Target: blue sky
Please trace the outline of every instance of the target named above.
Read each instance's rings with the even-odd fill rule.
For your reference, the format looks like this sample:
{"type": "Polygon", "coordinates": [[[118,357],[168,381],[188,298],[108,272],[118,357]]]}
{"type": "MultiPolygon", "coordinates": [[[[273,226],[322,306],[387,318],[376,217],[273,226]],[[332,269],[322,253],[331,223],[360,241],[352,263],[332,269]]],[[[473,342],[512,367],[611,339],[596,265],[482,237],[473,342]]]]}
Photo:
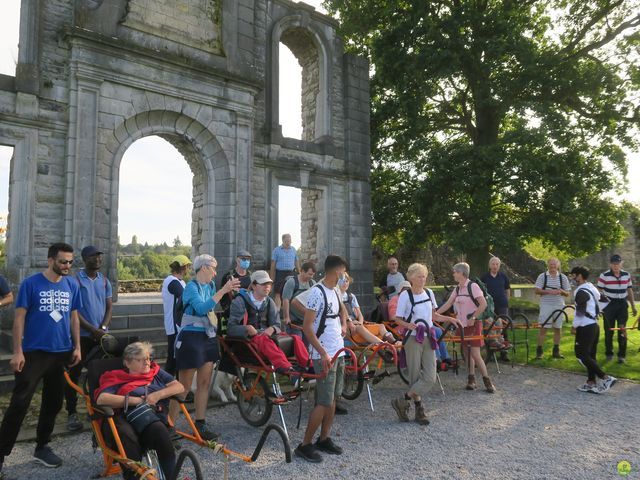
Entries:
{"type": "MultiPolygon", "coordinates": [[[[126,152],[122,162],[120,176],[119,234],[122,242],[128,243],[133,235],[138,235],[138,242],[160,243],[164,241],[170,244],[177,235],[184,243],[190,243],[191,207],[191,184],[192,176],[187,164],[178,152],[167,142],[157,137],[148,137],[135,142],[126,152]],[[166,202],[167,192],[174,192],[170,202],[166,202]]],[[[281,46],[280,54],[281,66],[281,88],[289,94],[280,96],[281,120],[285,136],[299,138],[301,130],[300,111],[300,69],[294,57],[286,47],[281,46]]],[[[0,0],[2,4],[2,16],[0,20],[0,73],[14,75],[17,53],[20,0],[0,0]]],[[[300,246],[300,190],[282,186],[280,193],[280,233],[292,233],[293,245],[300,246]]],[[[12,153],[12,148],[0,146],[0,224],[6,222],[8,195],[9,158],[12,153]]],[[[640,154],[636,153],[630,156],[629,169],[629,179],[639,178],[640,172],[640,154]]],[[[632,190],[623,197],[640,204],[640,190],[632,190]]],[[[321,11],[321,0],[305,0],[321,11]]]]}

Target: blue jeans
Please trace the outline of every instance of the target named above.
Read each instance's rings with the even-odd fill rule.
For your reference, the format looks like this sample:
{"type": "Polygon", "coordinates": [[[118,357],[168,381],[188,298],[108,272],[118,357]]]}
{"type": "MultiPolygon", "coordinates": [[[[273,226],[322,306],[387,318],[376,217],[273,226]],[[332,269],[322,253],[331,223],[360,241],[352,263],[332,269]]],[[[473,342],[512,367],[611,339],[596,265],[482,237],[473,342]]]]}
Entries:
{"type": "MultiPolygon", "coordinates": [[[[449,356],[446,344],[444,340],[439,343],[439,347],[436,351],[436,357],[438,361],[441,361],[449,359],[449,356]]],[[[434,327],[436,334],[436,339],[440,338],[442,334],[443,330],[438,327],[434,327]]]]}

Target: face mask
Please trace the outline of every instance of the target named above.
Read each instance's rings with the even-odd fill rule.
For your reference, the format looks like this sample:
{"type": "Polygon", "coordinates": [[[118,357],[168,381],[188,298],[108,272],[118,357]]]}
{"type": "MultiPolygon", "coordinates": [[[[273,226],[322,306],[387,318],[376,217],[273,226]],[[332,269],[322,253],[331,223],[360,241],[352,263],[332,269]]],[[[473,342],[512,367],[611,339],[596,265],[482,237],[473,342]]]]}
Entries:
{"type": "Polygon", "coordinates": [[[347,278],[344,276],[343,276],[339,278],[337,283],[339,287],[340,287],[344,286],[347,282],[347,278]]]}
{"type": "Polygon", "coordinates": [[[242,269],[247,270],[249,267],[251,262],[249,261],[251,260],[242,259],[239,264],[242,269]]]}

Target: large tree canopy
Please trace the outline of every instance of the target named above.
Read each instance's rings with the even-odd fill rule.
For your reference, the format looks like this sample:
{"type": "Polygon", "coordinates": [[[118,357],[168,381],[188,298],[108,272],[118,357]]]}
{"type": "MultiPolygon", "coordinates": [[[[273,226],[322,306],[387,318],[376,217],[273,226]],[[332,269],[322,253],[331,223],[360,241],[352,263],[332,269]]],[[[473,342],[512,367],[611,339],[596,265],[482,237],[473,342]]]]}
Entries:
{"type": "Polygon", "coordinates": [[[640,0],[452,0],[448,1],[366,0],[326,0],[328,10],[339,17],[348,49],[368,55],[372,68],[372,118],[374,235],[377,242],[390,250],[402,243],[445,243],[479,262],[492,249],[517,249],[531,239],[538,239],[578,256],[620,240],[623,209],[604,194],[625,190],[627,166],[623,148],[638,149],[635,136],[639,122],[640,0]]]}

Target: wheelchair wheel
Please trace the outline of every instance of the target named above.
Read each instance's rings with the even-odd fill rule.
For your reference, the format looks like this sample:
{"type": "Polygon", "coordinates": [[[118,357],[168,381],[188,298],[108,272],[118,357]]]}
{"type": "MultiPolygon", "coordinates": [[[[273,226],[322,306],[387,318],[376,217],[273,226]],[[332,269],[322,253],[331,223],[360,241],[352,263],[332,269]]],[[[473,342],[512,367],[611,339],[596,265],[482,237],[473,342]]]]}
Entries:
{"type": "Polygon", "coordinates": [[[237,397],[238,408],[243,419],[250,425],[258,427],[266,424],[271,417],[272,409],[272,403],[269,398],[269,389],[264,377],[260,378],[251,397],[246,400],[243,394],[254,384],[256,377],[256,373],[245,372],[243,379],[244,386],[242,388],[243,391],[238,392],[237,397]]]}
{"type": "Polygon", "coordinates": [[[401,367],[399,363],[397,369],[400,378],[401,378],[404,383],[408,385],[409,384],[409,380],[408,368],[406,367],[401,367]]]}
{"type": "Polygon", "coordinates": [[[170,480],[164,474],[161,468],[159,460],[157,454],[155,450],[148,450],[144,456],[142,463],[156,470],[157,473],[156,476],[159,480],[170,480]]]}
{"type": "Polygon", "coordinates": [[[353,367],[356,362],[350,354],[346,354],[345,358],[344,381],[342,397],[348,400],[354,400],[360,395],[363,390],[364,384],[364,375],[361,370],[353,371],[346,367],[353,367]]]}
{"type": "Polygon", "coordinates": [[[176,461],[176,468],[172,480],[184,480],[188,479],[195,480],[202,480],[204,479],[201,466],[198,457],[192,450],[185,448],[180,451],[176,461]]]}

